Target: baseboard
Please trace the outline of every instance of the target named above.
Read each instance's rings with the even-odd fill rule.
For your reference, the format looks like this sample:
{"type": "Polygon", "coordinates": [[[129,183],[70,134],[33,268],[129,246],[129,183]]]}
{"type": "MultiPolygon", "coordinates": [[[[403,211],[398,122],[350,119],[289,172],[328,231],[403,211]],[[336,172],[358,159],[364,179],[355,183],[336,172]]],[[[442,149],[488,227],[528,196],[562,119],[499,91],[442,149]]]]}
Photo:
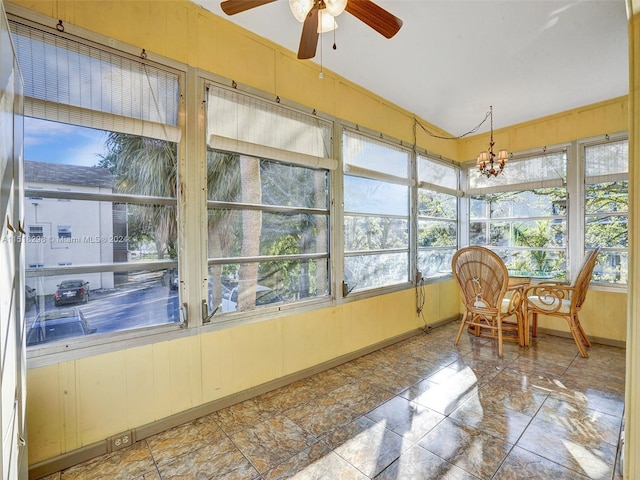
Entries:
{"type": "MultiPolygon", "coordinates": [[[[616,340],[588,335],[589,340],[593,343],[621,348],[626,348],[626,342],[624,341],[616,340]]],[[[573,339],[573,338],[570,332],[563,331],[544,328],[538,327],[537,330],[539,333],[566,338],[573,339]]]]}
{"type": "MultiPolygon", "coordinates": [[[[157,434],[174,427],[194,420],[235,404],[295,382],[350,361],[425,332],[425,327],[415,329],[311,367],[271,381],[179,413],[131,430],[132,442],[136,442],[157,434]]],[[[33,480],[43,477],[105,454],[110,453],[110,445],[109,438],[96,443],[61,455],[30,466],[29,471],[29,479],[33,480]]],[[[435,328],[458,320],[459,316],[434,322],[428,326],[435,328]]]]}

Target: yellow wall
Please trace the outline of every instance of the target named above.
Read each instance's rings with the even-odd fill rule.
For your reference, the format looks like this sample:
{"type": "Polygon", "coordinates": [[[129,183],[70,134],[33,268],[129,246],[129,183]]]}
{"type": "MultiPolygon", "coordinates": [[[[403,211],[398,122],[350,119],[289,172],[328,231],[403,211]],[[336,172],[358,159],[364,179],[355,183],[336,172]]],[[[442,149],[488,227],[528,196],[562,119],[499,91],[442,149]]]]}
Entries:
{"type": "MultiPolygon", "coordinates": [[[[28,370],[28,405],[29,463],[35,464],[104,439],[131,428],[135,428],[357,350],[422,326],[422,321],[415,313],[415,292],[411,289],[387,295],[351,302],[316,311],[280,317],[265,321],[124,350],[28,370]]],[[[295,54],[242,30],[196,6],[182,1],[24,1],[13,3],[52,18],[52,28],[58,20],[222,76],[343,119],[413,144],[413,115],[326,70],[323,81],[318,79],[319,68],[314,63],[295,59],[295,54]]],[[[627,130],[626,98],[615,100],[497,132],[496,141],[514,150],[571,140],[585,136],[627,130]]],[[[624,327],[611,327],[611,311],[623,326],[626,312],[620,311],[620,293],[593,292],[588,299],[583,322],[589,334],[619,340],[624,338],[624,327]]],[[[459,294],[453,280],[426,286],[426,320],[430,323],[459,314],[459,294]]],[[[455,142],[435,139],[418,130],[417,146],[454,160],[469,160],[486,147],[486,135],[455,142]]],[[[424,120],[419,120],[432,131],[446,134],[424,120]]]]}
{"type": "MultiPolygon", "coordinates": [[[[423,326],[415,311],[415,291],[405,290],[393,294],[347,303],[337,307],[314,311],[154,344],[121,350],[96,356],[28,370],[28,424],[30,465],[105,439],[111,435],[160,420],[166,417],[313,366],[423,326]]],[[[454,316],[458,310],[458,293],[450,281],[426,286],[427,307],[426,322],[454,316]]]]}

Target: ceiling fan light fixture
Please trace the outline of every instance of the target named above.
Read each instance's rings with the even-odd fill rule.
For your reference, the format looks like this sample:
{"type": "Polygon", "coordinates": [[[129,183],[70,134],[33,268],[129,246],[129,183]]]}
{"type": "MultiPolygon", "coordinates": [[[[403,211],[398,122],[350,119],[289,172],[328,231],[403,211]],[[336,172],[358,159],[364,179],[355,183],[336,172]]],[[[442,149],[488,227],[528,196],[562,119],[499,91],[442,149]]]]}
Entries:
{"type": "Polygon", "coordinates": [[[307,15],[313,6],[314,3],[313,0],[289,0],[289,5],[292,13],[297,20],[301,23],[303,23],[307,15]]]}
{"type": "Polygon", "coordinates": [[[318,26],[317,33],[326,33],[334,30],[338,28],[338,25],[333,16],[325,11],[325,9],[320,9],[318,17],[318,26]]]}
{"type": "Polygon", "coordinates": [[[325,0],[326,9],[328,13],[335,17],[339,16],[345,9],[347,4],[347,0],[325,0]]]}

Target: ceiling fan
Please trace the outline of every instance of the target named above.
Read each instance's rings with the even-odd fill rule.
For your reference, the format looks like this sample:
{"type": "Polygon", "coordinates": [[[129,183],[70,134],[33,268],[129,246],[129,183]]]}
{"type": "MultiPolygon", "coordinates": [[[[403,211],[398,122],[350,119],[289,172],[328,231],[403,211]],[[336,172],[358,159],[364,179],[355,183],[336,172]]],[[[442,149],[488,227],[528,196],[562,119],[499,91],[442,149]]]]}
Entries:
{"type": "MultiPolygon", "coordinates": [[[[345,10],[387,38],[393,37],[399,30],[403,24],[402,20],[396,17],[370,0],[289,0],[292,12],[297,19],[304,23],[297,58],[302,59],[309,59],[315,56],[318,41],[319,33],[336,29],[335,17],[345,10]],[[329,27],[321,27],[326,21],[329,27]]],[[[221,9],[228,15],[233,15],[277,0],[226,0],[221,2],[221,9]]]]}

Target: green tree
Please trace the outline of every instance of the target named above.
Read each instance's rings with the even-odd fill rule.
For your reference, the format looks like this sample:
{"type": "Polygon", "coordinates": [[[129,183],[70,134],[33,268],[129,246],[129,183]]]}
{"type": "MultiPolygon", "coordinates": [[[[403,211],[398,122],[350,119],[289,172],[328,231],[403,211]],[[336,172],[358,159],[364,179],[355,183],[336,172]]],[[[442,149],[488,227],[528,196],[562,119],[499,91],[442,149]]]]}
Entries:
{"type": "MultiPolygon", "coordinates": [[[[106,142],[108,153],[100,159],[98,166],[107,168],[114,174],[114,188],[117,193],[151,197],[175,198],[177,185],[177,145],[171,142],[115,132],[109,132],[106,142]]],[[[162,205],[142,205],[130,204],[128,208],[129,224],[129,236],[133,242],[153,241],[156,245],[157,254],[160,259],[166,254],[172,258],[177,258],[177,234],[176,211],[174,207],[162,205]]]]}

